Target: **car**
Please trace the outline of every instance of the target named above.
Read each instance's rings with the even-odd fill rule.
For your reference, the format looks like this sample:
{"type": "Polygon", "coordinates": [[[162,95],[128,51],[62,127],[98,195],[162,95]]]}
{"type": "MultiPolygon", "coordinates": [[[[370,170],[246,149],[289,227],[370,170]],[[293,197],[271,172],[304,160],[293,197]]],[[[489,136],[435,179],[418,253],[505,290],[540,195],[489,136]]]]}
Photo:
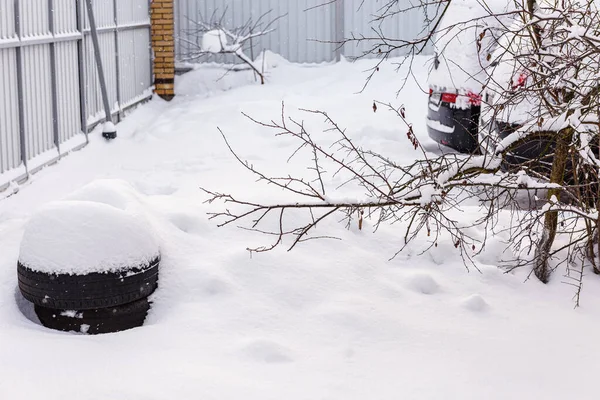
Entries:
{"type": "Polygon", "coordinates": [[[486,79],[486,70],[490,63],[492,53],[497,45],[498,37],[498,26],[504,22],[501,17],[489,18],[490,11],[504,11],[508,3],[501,1],[490,1],[485,9],[480,1],[472,0],[455,0],[448,7],[438,28],[434,41],[435,54],[428,82],[429,89],[428,108],[426,123],[429,137],[438,143],[463,153],[476,153],[480,151],[479,128],[482,100],[486,79]]]}

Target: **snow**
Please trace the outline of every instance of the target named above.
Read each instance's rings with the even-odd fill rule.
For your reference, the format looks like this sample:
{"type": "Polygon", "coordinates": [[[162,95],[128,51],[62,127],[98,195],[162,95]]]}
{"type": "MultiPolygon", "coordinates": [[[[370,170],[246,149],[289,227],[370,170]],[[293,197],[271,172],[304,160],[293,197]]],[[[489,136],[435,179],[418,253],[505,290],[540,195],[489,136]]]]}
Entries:
{"type": "MultiPolygon", "coordinates": [[[[409,163],[419,156],[408,141],[402,123],[390,112],[372,112],[373,99],[406,105],[406,113],[421,144],[433,154],[441,152],[426,132],[427,95],[412,81],[397,99],[395,60],[383,64],[366,90],[358,94],[373,61],[306,67],[285,63],[268,71],[267,85],[256,84],[251,71],[231,73],[220,80],[223,70],[207,66],[177,79],[177,97],[170,102],[155,99],[133,111],[119,126],[119,138],[107,144],[98,129],[90,135],[90,145],[36,174],[13,195],[0,203],[0,398],[13,400],[198,399],[239,400],[378,399],[596,399],[596,372],[600,366],[599,322],[600,284],[593,274],[586,275],[581,307],[573,310],[573,288],[564,284],[560,268],[547,286],[527,277],[529,270],[506,273],[497,266],[515,255],[504,251],[508,235],[500,230],[474,260],[481,272],[467,270],[449,237],[441,237],[436,248],[424,233],[395,258],[391,258],[402,245],[404,222],[373,231],[372,220],[365,219],[363,230],[343,228],[336,217],[319,225],[318,233],[343,239],[308,241],[289,253],[283,249],[250,256],[245,248],[267,243],[269,238],[231,226],[218,229],[205,213],[223,208],[217,204],[208,204],[200,186],[266,202],[298,200],[268,185],[263,185],[233,160],[216,128],[220,127],[243,158],[270,173],[310,176],[310,153],[286,162],[297,143],[249,122],[240,112],[265,120],[278,119],[282,100],[291,116],[304,122],[318,140],[329,138],[322,119],[302,112],[298,108],[325,109],[360,146],[383,152],[398,163],[409,163]],[[17,290],[16,263],[27,220],[56,200],[65,204],[87,202],[117,215],[144,214],[157,234],[162,256],[159,287],[152,297],[152,308],[145,326],[116,334],[93,336],[56,332],[43,328],[17,290]]],[[[453,218],[467,224],[481,215],[476,199],[469,199],[453,218]]],[[[364,191],[348,186],[329,194],[330,198],[363,199],[364,191]]],[[[415,73],[421,87],[427,82],[426,58],[418,58],[415,73]]],[[[481,239],[486,232],[473,228],[471,236],[481,239]]],[[[343,183],[327,174],[331,188],[343,183]]],[[[504,227],[510,215],[501,214],[500,226],[504,227]]]]}
{"type": "Polygon", "coordinates": [[[79,312],[75,310],[67,310],[60,312],[61,317],[62,316],[65,316],[71,318],[83,319],[83,313],[79,312]]]}
{"type": "Polygon", "coordinates": [[[159,256],[159,246],[151,227],[142,215],[136,215],[102,203],[101,202],[69,201],[48,203],[33,215],[25,226],[19,254],[19,261],[26,267],[35,271],[74,275],[83,275],[93,272],[116,272],[149,264],[159,256]]]}
{"type": "Polygon", "coordinates": [[[69,200],[89,202],[95,202],[111,206],[124,211],[137,209],[141,206],[142,199],[134,187],[128,181],[117,179],[97,179],[66,196],[64,200],[69,200]]]}
{"type": "Polygon", "coordinates": [[[103,133],[112,133],[116,132],[116,128],[114,124],[113,123],[109,121],[110,122],[105,122],[103,125],[103,133]]]}
{"type": "Polygon", "coordinates": [[[443,124],[436,120],[432,120],[428,118],[426,120],[427,126],[428,126],[436,130],[441,132],[450,134],[454,132],[455,128],[454,126],[450,127],[450,126],[443,125],[443,124]]]}
{"type": "Polygon", "coordinates": [[[478,294],[473,294],[461,300],[461,304],[464,308],[473,312],[485,312],[489,308],[488,304],[482,296],[478,294]]]}
{"type": "MultiPolygon", "coordinates": [[[[490,11],[500,14],[510,7],[506,1],[498,0],[488,1],[484,3],[477,0],[453,0],[446,12],[439,26],[434,42],[435,51],[438,55],[439,67],[433,66],[428,82],[430,87],[439,91],[466,95],[467,93],[480,94],[486,81],[484,69],[490,64],[487,56],[496,46],[493,28],[503,22],[503,17],[490,17],[490,11]],[[481,41],[481,50],[478,50],[477,41],[482,33],[484,35],[481,41]]],[[[461,109],[469,106],[468,102],[460,105],[461,109]]]]}
{"type": "Polygon", "coordinates": [[[224,31],[217,29],[215,30],[211,30],[205,33],[202,37],[202,42],[201,47],[202,51],[212,53],[220,53],[227,44],[227,37],[224,31]]]}
{"type": "Polygon", "coordinates": [[[7,184],[0,187],[0,200],[15,193],[18,191],[18,187],[15,181],[27,179],[27,172],[25,167],[22,163],[19,167],[0,173],[0,182],[10,182],[7,184]],[[8,186],[7,190],[3,186],[8,186]]]}

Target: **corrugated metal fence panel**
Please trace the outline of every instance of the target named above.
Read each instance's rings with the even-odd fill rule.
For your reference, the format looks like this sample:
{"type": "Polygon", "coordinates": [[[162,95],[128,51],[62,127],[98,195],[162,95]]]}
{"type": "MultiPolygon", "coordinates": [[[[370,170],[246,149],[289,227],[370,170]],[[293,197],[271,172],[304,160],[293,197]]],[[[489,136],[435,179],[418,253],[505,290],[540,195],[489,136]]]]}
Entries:
{"type": "MultiPolygon", "coordinates": [[[[56,81],[57,118],[58,138],[59,143],[63,143],[78,134],[82,133],[81,120],[78,61],[78,46],[76,41],[55,43],[56,81]]],[[[55,35],[73,34],[78,32],[77,15],[77,9],[76,2],[69,0],[53,0],[53,15],[54,21],[53,28],[55,35]]]]}
{"type": "Polygon", "coordinates": [[[50,35],[49,15],[48,0],[29,0],[27,1],[19,1],[19,16],[21,33],[21,37],[26,38],[26,37],[35,36],[50,35]]]}
{"type": "MultiPolygon", "coordinates": [[[[89,125],[105,117],[100,87],[97,77],[97,67],[95,63],[93,43],[89,34],[85,39],[86,55],[85,53],[87,73],[86,74],[89,78],[86,89],[87,105],[87,114],[89,117],[89,125]]],[[[115,56],[116,52],[115,45],[114,33],[109,32],[97,35],[100,47],[103,66],[107,87],[109,102],[112,112],[118,111],[117,92],[116,60],[115,56]]]]}
{"type": "MultiPolygon", "coordinates": [[[[54,138],[52,109],[53,101],[52,97],[50,48],[48,44],[40,44],[21,48],[21,71],[23,86],[23,118],[24,124],[23,129],[26,154],[26,159],[30,159],[54,147],[54,138]]],[[[32,0],[24,2],[18,2],[18,18],[20,26],[20,39],[51,37],[49,5],[48,0],[32,0]]]]}
{"type": "Polygon", "coordinates": [[[0,0],[0,40],[14,37],[16,34],[15,29],[14,4],[14,0],[0,0]]]}
{"type": "Polygon", "coordinates": [[[150,39],[148,30],[142,30],[134,29],[119,32],[119,61],[121,107],[125,108],[137,100],[141,96],[145,96],[151,83],[151,75],[148,66],[150,62],[150,55],[148,45],[150,39]]]}
{"type": "Polygon", "coordinates": [[[56,64],[57,96],[58,126],[59,142],[62,143],[82,132],[81,124],[80,107],[79,79],[78,68],[78,50],[76,42],[64,42],[56,44],[56,64]]]}
{"type": "Polygon", "coordinates": [[[50,50],[48,45],[35,45],[26,47],[21,50],[23,63],[22,67],[23,85],[24,91],[23,95],[25,140],[28,160],[54,147],[52,105],[52,93],[50,67],[50,50]]]}
{"type": "MultiPolygon", "coordinates": [[[[85,141],[85,137],[63,144],[88,129],[104,116],[93,50],[84,0],[0,0],[0,175],[0,191],[12,179],[21,179],[57,157],[59,145],[62,155],[85,141]],[[83,122],[81,112],[98,118],[83,122]]],[[[114,112],[122,111],[123,104],[132,105],[148,97],[151,87],[149,0],[92,0],[96,18],[109,98],[114,112]],[[119,91],[123,91],[122,104],[118,104],[119,91]],[[128,58],[124,63],[117,61],[121,56],[128,58]],[[117,28],[117,20],[122,22],[117,28]]]]}
{"type": "MultiPolygon", "coordinates": [[[[112,113],[118,111],[117,82],[116,55],[115,30],[116,26],[115,22],[115,5],[114,0],[96,0],[92,3],[96,25],[98,30],[98,38],[110,105],[112,113]]],[[[91,124],[104,118],[105,113],[104,111],[99,82],[97,78],[97,68],[95,63],[93,43],[89,34],[85,39],[85,46],[86,52],[85,57],[87,69],[86,72],[88,79],[86,90],[88,123],[91,124]]],[[[87,11],[84,7],[84,26],[89,31],[89,20],[87,15],[87,11]]]]}
{"type": "Polygon", "coordinates": [[[117,21],[119,25],[124,25],[132,23],[149,23],[149,0],[135,0],[121,1],[117,0],[117,21]]]}
{"type": "Polygon", "coordinates": [[[95,121],[100,120],[103,116],[103,110],[101,94],[97,78],[97,69],[94,58],[93,46],[91,37],[89,35],[85,37],[85,42],[84,46],[85,50],[84,59],[85,69],[85,75],[88,76],[85,89],[86,95],[86,113],[88,117],[87,123],[91,124],[95,121]]]}
{"type": "Polygon", "coordinates": [[[1,49],[0,52],[0,150],[0,174],[21,165],[20,137],[19,132],[18,107],[17,109],[18,99],[16,73],[16,49],[1,49]]]}
{"type": "Polygon", "coordinates": [[[145,30],[136,30],[135,43],[136,78],[135,82],[134,82],[137,87],[136,92],[137,96],[147,96],[153,83],[152,73],[151,46],[150,47],[151,39],[151,32],[149,28],[145,30]]]}
{"type": "MultiPolygon", "coordinates": [[[[115,27],[115,11],[114,0],[94,0],[92,3],[96,25],[99,31],[103,28],[111,27],[115,27]]],[[[89,29],[89,20],[87,14],[87,10],[84,6],[84,25],[85,29],[89,29]]],[[[116,0],[119,1],[129,1],[127,0],[116,0]]]]}
{"type": "MultiPolygon", "coordinates": [[[[331,25],[334,16],[335,4],[324,4],[322,0],[285,1],[277,0],[177,0],[176,5],[176,30],[177,34],[176,53],[178,60],[186,60],[190,54],[199,48],[199,37],[195,32],[196,26],[193,21],[208,20],[214,15],[221,17],[224,13],[223,26],[231,29],[244,24],[250,20],[255,21],[265,13],[270,12],[264,19],[265,23],[277,18],[282,17],[271,26],[276,30],[265,36],[256,39],[252,44],[252,50],[246,49],[248,55],[252,54],[256,57],[265,49],[275,52],[294,62],[320,62],[334,60],[335,44],[322,42],[333,42],[333,31],[331,25]]],[[[235,62],[235,57],[218,55],[200,59],[199,61],[235,62]]]]}
{"type": "MultiPolygon", "coordinates": [[[[374,38],[374,40],[345,44],[344,55],[350,57],[360,57],[382,41],[377,39],[380,34],[389,38],[399,38],[407,40],[418,38],[422,35],[425,24],[425,14],[421,8],[417,8],[400,13],[393,17],[386,18],[382,21],[377,19],[382,13],[382,7],[385,3],[372,1],[354,0],[345,0],[344,18],[345,22],[344,31],[346,37],[365,37],[374,38]]],[[[389,11],[407,10],[415,3],[410,0],[398,0],[389,11]]],[[[397,56],[407,53],[406,51],[397,51],[391,54],[397,56]]]]}
{"type": "MultiPolygon", "coordinates": [[[[20,141],[18,113],[17,105],[18,99],[16,74],[16,50],[11,48],[6,49],[0,49],[0,174],[21,165],[20,141]]],[[[12,39],[16,37],[15,15],[14,6],[14,0],[0,0],[0,41],[12,39]]]]}
{"type": "Polygon", "coordinates": [[[279,16],[283,16],[273,27],[276,31],[261,39],[260,50],[267,49],[274,51],[292,62],[323,62],[335,60],[335,49],[332,25],[335,13],[335,3],[327,4],[321,0],[309,0],[289,2],[273,0],[263,0],[261,13],[271,10],[270,17],[275,18],[279,16]]]}
{"type": "Polygon", "coordinates": [[[54,33],[58,35],[70,33],[75,33],[78,31],[77,22],[77,9],[76,2],[72,0],[53,0],[54,33]]]}
{"type": "Polygon", "coordinates": [[[151,84],[150,57],[150,50],[149,5],[148,0],[132,0],[127,2],[117,2],[117,22],[119,27],[128,28],[119,31],[118,36],[119,83],[121,108],[125,108],[147,94],[148,88],[151,84]]]}
{"type": "Polygon", "coordinates": [[[135,44],[136,34],[136,30],[128,30],[119,33],[119,52],[120,94],[122,103],[126,103],[137,96],[136,57],[136,48],[135,44]]]}

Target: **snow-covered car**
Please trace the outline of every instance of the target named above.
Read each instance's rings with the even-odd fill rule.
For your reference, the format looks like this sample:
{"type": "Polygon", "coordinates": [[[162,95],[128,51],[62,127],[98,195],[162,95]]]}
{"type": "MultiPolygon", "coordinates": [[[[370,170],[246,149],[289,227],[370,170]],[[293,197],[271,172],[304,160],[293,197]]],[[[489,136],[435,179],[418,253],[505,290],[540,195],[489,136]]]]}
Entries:
{"type": "Polygon", "coordinates": [[[437,142],[461,152],[472,153],[479,150],[479,123],[483,90],[486,82],[486,72],[491,60],[490,56],[497,44],[497,27],[501,23],[498,17],[490,17],[490,10],[507,8],[506,2],[490,2],[488,10],[475,0],[454,0],[447,9],[437,31],[434,41],[435,53],[432,71],[429,76],[429,88],[428,113],[426,122],[429,136],[437,142]]]}

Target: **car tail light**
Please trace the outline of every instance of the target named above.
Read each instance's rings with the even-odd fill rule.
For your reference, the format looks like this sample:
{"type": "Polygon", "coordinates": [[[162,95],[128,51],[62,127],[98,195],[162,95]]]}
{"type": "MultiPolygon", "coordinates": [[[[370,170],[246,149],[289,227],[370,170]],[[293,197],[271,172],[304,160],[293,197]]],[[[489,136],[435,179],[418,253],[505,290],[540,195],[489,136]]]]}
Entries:
{"type": "Polygon", "coordinates": [[[526,83],[527,79],[527,74],[525,73],[520,73],[516,80],[516,82],[515,83],[513,78],[513,83],[512,88],[515,89],[519,87],[524,87],[526,83]]]}
{"type": "Polygon", "coordinates": [[[433,93],[433,89],[430,88],[429,91],[429,95],[430,97],[433,93]]]}
{"type": "Polygon", "coordinates": [[[482,101],[482,95],[470,92],[466,94],[467,95],[469,99],[469,103],[474,106],[480,106],[482,101]]]}
{"type": "Polygon", "coordinates": [[[457,98],[457,94],[449,93],[442,93],[441,97],[441,101],[444,102],[451,103],[455,103],[457,98]]]}

